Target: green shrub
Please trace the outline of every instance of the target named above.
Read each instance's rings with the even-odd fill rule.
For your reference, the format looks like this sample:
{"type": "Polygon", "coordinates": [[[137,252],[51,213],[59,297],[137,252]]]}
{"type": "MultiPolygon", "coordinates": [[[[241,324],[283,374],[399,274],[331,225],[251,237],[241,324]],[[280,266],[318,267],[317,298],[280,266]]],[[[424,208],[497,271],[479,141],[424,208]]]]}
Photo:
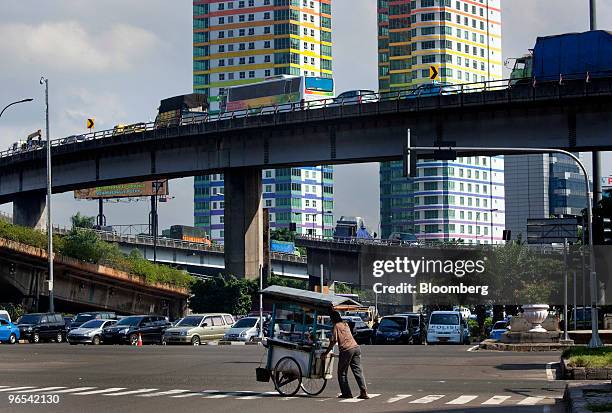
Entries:
{"type": "Polygon", "coordinates": [[[612,367],[612,348],[608,347],[597,348],[577,347],[572,347],[565,350],[562,354],[562,358],[567,359],[570,366],[577,367],[612,367]]]}

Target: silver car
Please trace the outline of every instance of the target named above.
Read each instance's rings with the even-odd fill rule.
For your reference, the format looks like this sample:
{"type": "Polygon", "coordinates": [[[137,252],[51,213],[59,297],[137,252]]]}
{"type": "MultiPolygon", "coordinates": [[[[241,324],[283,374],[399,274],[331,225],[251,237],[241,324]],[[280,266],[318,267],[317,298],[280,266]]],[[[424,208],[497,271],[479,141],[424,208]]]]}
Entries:
{"type": "Polygon", "coordinates": [[[94,319],[89,321],[88,321],[76,328],[70,330],[67,335],[67,340],[71,345],[82,344],[92,344],[97,345],[101,343],[102,332],[103,328],[112,326],[117,323],[117,320],[101,319],[94,319]]]}
{"type": "Polygon", "coordinates": [[[259,335],[259,317],[246,317],[237,321],[225,334],[223,338],[224,341],[254,341],[259,335]]]}
{"type": "Polygon", "coordinates": [[[195,314],[187,316],[182,319],[175,325],[165,330],[162,341],[166,344],[189,344],[197,346],[204,341],[217,340],[222,338],[227,330],[234,324],[235,320],[230,314],[222,313],[212,313],[208,314],[195,314]]]}

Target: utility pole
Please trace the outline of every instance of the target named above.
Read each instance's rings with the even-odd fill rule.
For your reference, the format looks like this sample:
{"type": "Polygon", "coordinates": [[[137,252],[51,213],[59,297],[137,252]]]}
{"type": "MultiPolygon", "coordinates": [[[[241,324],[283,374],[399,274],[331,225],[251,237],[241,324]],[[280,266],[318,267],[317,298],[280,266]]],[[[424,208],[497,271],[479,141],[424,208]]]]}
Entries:
{"type": "Polygon", "coordinates": [[[51,154],[51,147],[49,127],[49,114],[48,91],[48,79],[44,77],[40,77],[40,84],[45,86],[45,99],[46,139],[46,152],[47,174],[47,224],[48,246],[48,255],[49,277],[48,281],[49,293],[49,312],[54,312],[54,291],[53,252],[52,209],[52,204],[51,200],[52,196],[51,154]]]}

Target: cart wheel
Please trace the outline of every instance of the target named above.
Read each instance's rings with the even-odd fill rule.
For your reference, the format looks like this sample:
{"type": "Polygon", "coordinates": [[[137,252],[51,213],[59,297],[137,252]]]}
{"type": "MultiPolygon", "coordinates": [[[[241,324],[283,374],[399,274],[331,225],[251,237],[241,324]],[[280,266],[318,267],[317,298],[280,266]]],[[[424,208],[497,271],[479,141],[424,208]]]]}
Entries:
{"type": "Polygon", "coordinates": [[[293,396],[300,390],[302,379],[302,374],[301,369],[296,360],[291,357],[282,357],[277,363],[274,370],[273,379],[276,390],[283,396],[293,396]]]}
{"type": "Polygon", "coordinates": [[[319,379],[303,378],[301,385],[302,390],[307,394],[311,396],[316,396],[323,392],[326,386],[327,379],[319,379]]]}

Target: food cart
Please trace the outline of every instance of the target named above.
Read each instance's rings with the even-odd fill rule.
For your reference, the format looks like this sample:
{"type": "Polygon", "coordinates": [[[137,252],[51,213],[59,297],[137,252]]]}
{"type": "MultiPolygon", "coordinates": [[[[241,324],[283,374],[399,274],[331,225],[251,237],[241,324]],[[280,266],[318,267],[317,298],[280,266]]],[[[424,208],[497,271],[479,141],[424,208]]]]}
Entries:
{"type": "Polygon", "coordinates": [[[268,336],[264,341],[264,345],[267,349],[266,366],[257,369],[257,380],[267,382],[271,379],[277,391],[284,396],[294,396],[300,389],[310,396],[318,395],[324,390],[327,380],[332,378],[333,364],[333,355],[330,353],[322,357],[329,344],[329,338],[332,326],[321,324],[321,316],[327,316],[337,305],[360,305],[350,298],[279,286],[270,286],[261,292],[266,303],[272,304],[272,316],[268,336]]]}

